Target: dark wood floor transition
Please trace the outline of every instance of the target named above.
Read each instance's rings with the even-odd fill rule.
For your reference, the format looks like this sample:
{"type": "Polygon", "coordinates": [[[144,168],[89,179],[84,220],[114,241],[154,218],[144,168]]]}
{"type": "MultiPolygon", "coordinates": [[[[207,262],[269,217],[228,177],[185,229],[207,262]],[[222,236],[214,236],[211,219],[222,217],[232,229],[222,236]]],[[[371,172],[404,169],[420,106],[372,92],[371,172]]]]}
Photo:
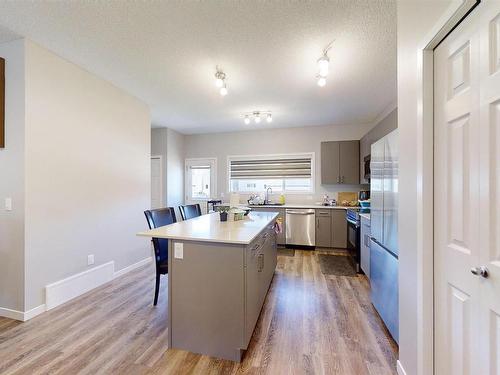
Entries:
{"type": "Polygon", "coordinates": [[[321,273],[316,252],[296,251],[295,256],[279,255],[277,270],[249,348],[243,362],[239,364],[177,350],[167,350],[167,307],[166,278],[163,279],[158,306],[152,307],[154,284],[154,270],[152,265],[134,271],[67,304],[24,323],[0,318],[0,374],[276,374],[340,374],[344,375],[381,374],[396,374],[397,347],[370,303],[368,280],[364,277],[325,276],[321,273]]]}

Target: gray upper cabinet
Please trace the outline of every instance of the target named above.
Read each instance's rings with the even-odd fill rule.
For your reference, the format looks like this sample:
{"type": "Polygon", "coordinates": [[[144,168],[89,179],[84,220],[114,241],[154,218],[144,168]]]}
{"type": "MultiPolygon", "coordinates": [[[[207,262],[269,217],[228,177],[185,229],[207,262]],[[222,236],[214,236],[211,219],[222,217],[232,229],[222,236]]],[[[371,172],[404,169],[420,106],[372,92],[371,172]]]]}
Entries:
{"type": "Polygon", "coordinates": [[[340,161],[339,166],[341,183],[346,184],[360,184],[360,175],[359,170],[360,166],[359,157],[359,141],[342,141],[339,146],[340,152],[340,161]]]}
{"type": "Polygon", "coordinates": [[[339,142],[321,142],[321,184],[336,184],[340,183],[339,155],[340,151],[340,146],[339,142]]]}
{"type": "Polygon", "coordinates": [[[351,141],[337,141],[321,142],[321,184],[359,184],[360,182],[359,141],[355,140],[351,141]]]}

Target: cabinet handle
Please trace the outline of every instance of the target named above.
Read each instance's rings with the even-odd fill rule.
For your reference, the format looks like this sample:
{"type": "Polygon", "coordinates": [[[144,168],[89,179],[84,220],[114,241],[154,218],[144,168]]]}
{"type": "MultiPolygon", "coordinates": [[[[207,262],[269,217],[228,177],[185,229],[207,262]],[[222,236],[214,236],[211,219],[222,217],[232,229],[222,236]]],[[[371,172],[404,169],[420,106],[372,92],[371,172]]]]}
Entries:
{"type": "Polygon", "coordinates": [[[264,267],[264,254],[259,254],[258,257],[258,272],[262,272],[262,271],[264,267]]]}

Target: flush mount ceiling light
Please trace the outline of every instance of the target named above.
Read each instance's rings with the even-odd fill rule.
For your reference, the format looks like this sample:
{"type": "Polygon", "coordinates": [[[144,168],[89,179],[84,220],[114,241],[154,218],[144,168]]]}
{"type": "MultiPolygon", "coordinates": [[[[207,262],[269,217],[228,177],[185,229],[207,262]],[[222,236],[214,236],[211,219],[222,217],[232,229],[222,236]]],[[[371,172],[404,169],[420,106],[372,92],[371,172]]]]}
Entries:
{"type": "Polygon", "coordinates": [[[261,122],[263,117],[265,117],[267,123],[271,123],[273,119],[272,117],[272,113],[269,111],[255,111],[251,112],[242,114],[242,116],[246,125],[250,124],[250,123],[253,118],[253,120],[257,125],[261,122]]]}
{"type": "Polygon", "coordinates": [[[219,92],[221,96],[225,96],[228,94],[228,90],[226,84],[226,74],[217,67],[216,66],[215,80],[215,84],[218,89],[219,87],[219,92]]]}
{"type": "Polygon", "coordinates": [[[328,52],[332,47],[334,41],[330,42],[327,46],[323,51],[323,55],[318,59],[317,63],[318,67],[317,82],[318,86],[323,87],[326,85],[326,78],[329,72],[329,64],[330,60],[328,56],[328,52]]]}

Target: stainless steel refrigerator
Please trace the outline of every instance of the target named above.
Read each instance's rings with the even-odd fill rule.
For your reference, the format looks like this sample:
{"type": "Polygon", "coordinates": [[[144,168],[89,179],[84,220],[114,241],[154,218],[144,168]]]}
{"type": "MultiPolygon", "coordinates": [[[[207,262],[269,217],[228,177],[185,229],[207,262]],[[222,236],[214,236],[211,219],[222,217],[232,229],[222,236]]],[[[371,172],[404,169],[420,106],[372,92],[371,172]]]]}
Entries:
{"type": "Polygon", "coordinates": [[[371,146],[371,195],[371,223],[370,264],[371,300],[376,309],[396,342],[399,342],[398,275],[398,258],[399,254],[398,241],[398,131],[395,130],[371,146]]]}

